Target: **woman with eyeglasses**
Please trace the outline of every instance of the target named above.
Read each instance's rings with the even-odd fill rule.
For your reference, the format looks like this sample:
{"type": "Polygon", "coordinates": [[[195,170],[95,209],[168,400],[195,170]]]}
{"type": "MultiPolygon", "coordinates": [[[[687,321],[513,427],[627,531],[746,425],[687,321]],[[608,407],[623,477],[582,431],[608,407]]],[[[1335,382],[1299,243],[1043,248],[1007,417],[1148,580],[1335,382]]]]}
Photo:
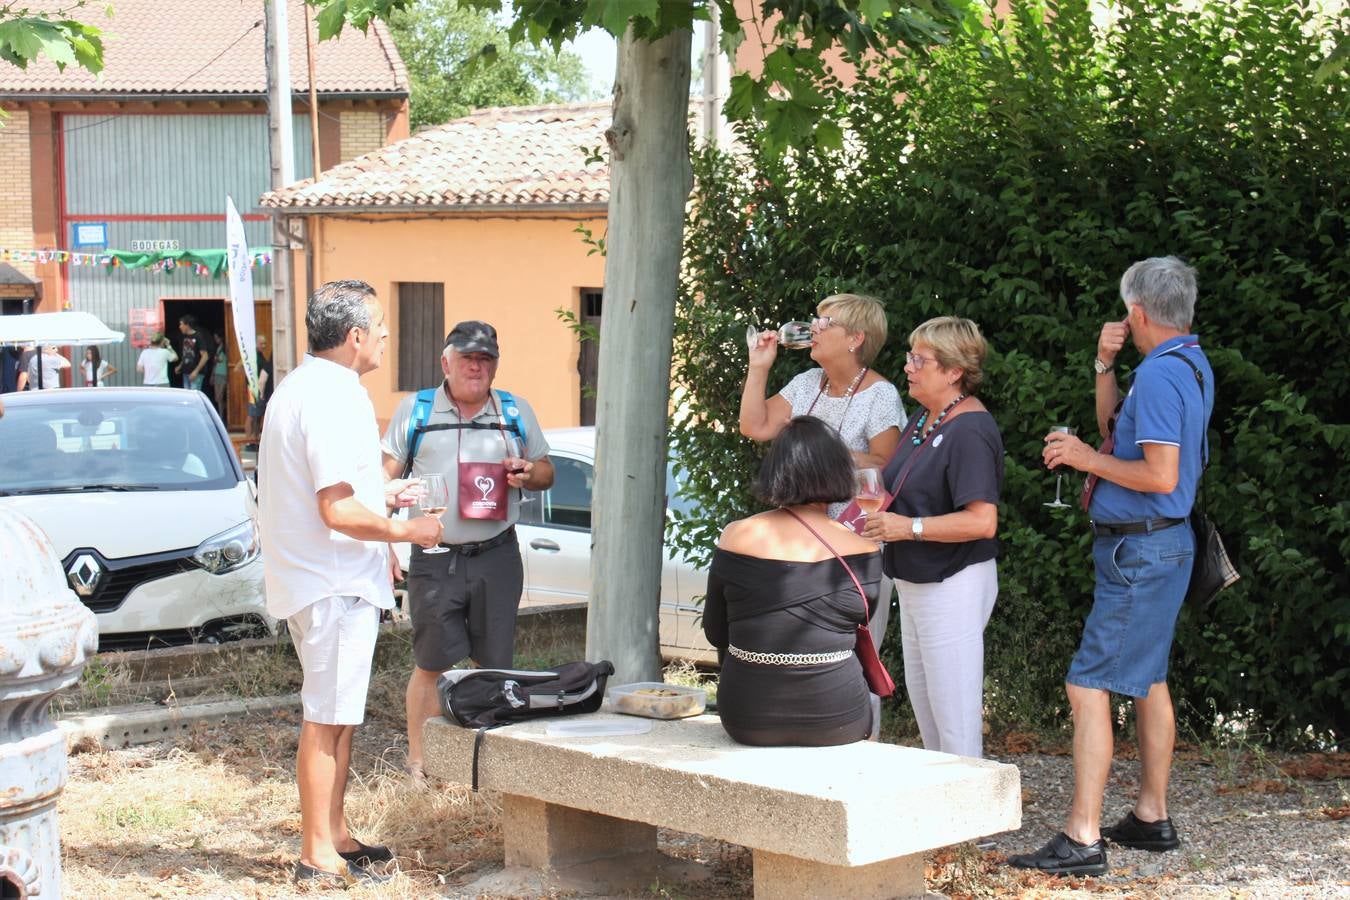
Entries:
{"type": "MultiPolygon", "coordinates": [[[[812,321],[811,358],[818,366],[799,374],[776,394],[766,398],[769,373],[778,351],[778,333],[761,331],[749,353],[749,366],[740,406],[739,427],[742,434],[760,442],[772,441],[789,421],[796,416],[811,415],[831,426],[851,451],[855,466],[884,466],[896,448],[906,417],[896,386],[870,367],[886,340],[887,320],[880,302],[869,296],[837,293],[822,300],[812,321]]],[[[837,515],[847,504],[832,504],[830,516],[837,515]]]]}
{"type": "MultiPolygon", "coordinates": [[[[740,404],[739,427],[742,434],[762,443],[773,440],[794,416],[814,416],[830,426],[847,446],[855,467],[883,467],[894,453],[907,418],[895,385],[870,367],[883,346],[887,335],[887,318],[880,302],[869,296],[837,293],[820,301],[812,324],[811,358],[818,366],[797,375],[775,395],[766,398],[769,373],[778,353],[778,334],[772,330],[760,333],[749,353],[749,366],[740,404]]],[[[891,594],[890,581],[885,578],[869,625],[878,649],[887,629],[891,594]]],[[[828,515],[834,519],[849,505],[847,499],[829,504],[828,515]]]]}
{"type": "Polygon", "coordinates": [[[895,582],[899,597],[905,683],[926,749],[974,757],[982,756],[984,631],[997,595],[998,506],[1003,480],[1003,444],[995,420],[974,393],[982,381],[987,345],[974,321],[939,316],[913,330],[905,368],[909,394],[920,406],[901,438],[900,448],[882,475],[886,485],[896,491],[889,509],[869,515],[862,536],[884,542],[883,569],[895,582]]]}

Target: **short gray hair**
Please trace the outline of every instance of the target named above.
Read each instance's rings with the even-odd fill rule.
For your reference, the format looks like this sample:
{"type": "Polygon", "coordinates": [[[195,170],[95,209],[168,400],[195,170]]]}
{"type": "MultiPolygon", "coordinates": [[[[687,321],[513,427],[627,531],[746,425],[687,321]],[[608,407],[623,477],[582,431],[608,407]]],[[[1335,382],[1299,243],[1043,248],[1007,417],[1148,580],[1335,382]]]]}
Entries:
{"type": "Polygon", "coordinates": [[[1127,304],[1140,304],[1152,319],[1168,327],[1183,331],[1188,330],[1193,320],[1197,290],[1194,269],[1174,256],[1149,258],[1135,263],[1122,276],[1120,284],[1120,296],[1127,304]]]}
{"type": "Polygon", "coordinates": [[[351,328],[371,329],[371,319],[367,302],[377,294],[367,282],[356,280],[341,280],[326,283],[319,287],[308,300],[306,314],[309,351],[316,354],[343,345],[351,328]]]}

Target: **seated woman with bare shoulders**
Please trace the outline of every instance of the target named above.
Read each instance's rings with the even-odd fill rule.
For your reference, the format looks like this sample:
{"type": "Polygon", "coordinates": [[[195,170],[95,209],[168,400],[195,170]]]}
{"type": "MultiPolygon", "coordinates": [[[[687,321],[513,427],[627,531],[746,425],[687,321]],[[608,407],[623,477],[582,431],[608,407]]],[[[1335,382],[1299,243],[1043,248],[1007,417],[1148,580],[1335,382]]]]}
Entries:
{"type": "Polygon", "coordinates": [[[815,417],[792,418],[773,441],[755,484],[755,494],[774,509],[729,524],[722,534],[710,568],[703,620],[704,633],[723,659],[717,702],[724,730],[738,743],[762,746],[832,746],[866,739],[873,727],[869,691],[854,648],[858,626],[866,621],[864,601],[848,572],[831,551],[832,546],[856,575],[870,605],[875,604],[881,575],[880,549],[827,516],[827,505],[849,499],[854,491],[851,454],[831,428],[815,417]]]}

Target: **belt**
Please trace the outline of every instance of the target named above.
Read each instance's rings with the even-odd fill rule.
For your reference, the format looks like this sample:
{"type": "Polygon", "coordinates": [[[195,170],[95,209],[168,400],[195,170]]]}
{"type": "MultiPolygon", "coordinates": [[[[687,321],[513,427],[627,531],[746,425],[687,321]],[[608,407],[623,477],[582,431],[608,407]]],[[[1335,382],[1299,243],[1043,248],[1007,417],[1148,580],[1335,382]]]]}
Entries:
{"type": "Polygon", "coordinates": [[[462,556],[473,557],[515,539],[516,535],[513,525],[497,535],[484,541],[474,543],[456,544],[443,543],[439,545],[462,556]]]}
{"type": "Polygon", "coordinates": [[[1135,522],[1117,523],[1105,523],[1091,522],[1093,533],[1098,536],[1109,535],[1123,535],[1154,532],[1178,525],[1186,521],[1184,518],[1154,518],[1135,522]]]}
{"type": "Polygon", "coordinates": [[[742,661],[764,665],[799,666],[818,665],[843,661],[854,655],[855,650],[844,650],[831,652],[809,653],[781,653],[750,651],[744,650],[733,645],[728,645],[727,652],[732,656],[742,661]]]}

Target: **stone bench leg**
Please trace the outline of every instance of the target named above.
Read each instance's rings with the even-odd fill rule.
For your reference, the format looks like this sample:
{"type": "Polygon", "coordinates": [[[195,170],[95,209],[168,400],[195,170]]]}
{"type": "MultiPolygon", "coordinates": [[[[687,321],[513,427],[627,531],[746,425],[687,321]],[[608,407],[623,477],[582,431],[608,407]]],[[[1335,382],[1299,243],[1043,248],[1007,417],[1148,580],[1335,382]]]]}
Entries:
{"type": "Polygon", "coordinates": [[[601,860],[638,856],[649,857],[657,853],[657,830],[655,826],[560,806],[521,796],[505,794],[503,800],[503,829],[506,865],[542,870],[560,869],[601,860]]]}
{"type": "Polygon", "coordinates": [[[922,897],[926,895],[923,853],[855,867],[837,866],[757,850],[753,850],[753,887],[755,900],[835,900],[846,897],[852,900],[881,900],[898,897],[922,897]]]}

